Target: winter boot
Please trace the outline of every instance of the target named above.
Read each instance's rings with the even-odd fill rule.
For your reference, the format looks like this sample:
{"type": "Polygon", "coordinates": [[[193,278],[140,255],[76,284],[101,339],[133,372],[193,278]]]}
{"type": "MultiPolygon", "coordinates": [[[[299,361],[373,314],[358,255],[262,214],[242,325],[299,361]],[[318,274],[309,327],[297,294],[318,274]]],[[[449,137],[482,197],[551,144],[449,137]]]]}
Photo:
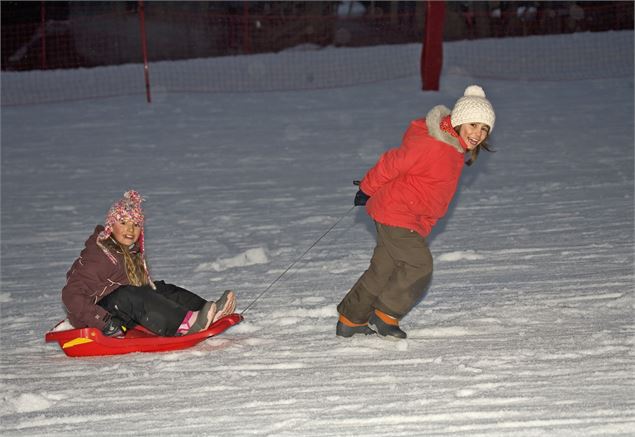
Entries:
{"type": "Polygon", "coordinates": [[[392,317],[381,311],[376,309],[371,315],[369,319],[369,326],[378,334],[385,337],[406,338],[407,334],[402,330],[401,330],[397,319],[392,317]]]}
{"type": "Polygon", "coordinates": [[[373,335],[376,333],[371,329],[369,328],[368,324],[357,324],[352,322],[342,315],[340,315],[336,327],[336,336],[348,338],[356,334],[369,335],[373,335]]]}
{"type": "Polygon", "coordinates": [[[218,311],[215,315],[212,323],[216,321],[233,313],[236,307],[236,300],[234,292],[230,290],[226,290],[220,298],[216,302],[216,306],[218,311]]]}
{"type": "Polygon", "coordinates": [[[187,332],[189,334],[199,332],[207,329],[211,324],[213,320],[217,313],[217,305],[213,302],[207,302],[196,315],[196,319],[187,332]]]}

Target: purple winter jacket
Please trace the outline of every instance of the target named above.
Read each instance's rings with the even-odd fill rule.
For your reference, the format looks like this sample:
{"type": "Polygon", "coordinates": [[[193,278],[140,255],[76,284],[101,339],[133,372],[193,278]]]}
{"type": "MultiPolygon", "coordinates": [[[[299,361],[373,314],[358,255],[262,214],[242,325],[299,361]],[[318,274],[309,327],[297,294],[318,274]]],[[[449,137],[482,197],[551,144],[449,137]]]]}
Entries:
{"type": "Polygon", "coordinates": [[[101,329],[105,326],[104,318],[108,313],[105,309],[95,304],[101,299],[123,285],[128,285],[129,281],[125,269],[125,262],[121,253],[113,253],[118,263],[114,264],[97,244],[97,235],[105,228],[99,224],[85,243],[84,248],[67,273],[67,282],[62,291],[62,299],[70,322],[75,328],[90,327],[101,329]]]}

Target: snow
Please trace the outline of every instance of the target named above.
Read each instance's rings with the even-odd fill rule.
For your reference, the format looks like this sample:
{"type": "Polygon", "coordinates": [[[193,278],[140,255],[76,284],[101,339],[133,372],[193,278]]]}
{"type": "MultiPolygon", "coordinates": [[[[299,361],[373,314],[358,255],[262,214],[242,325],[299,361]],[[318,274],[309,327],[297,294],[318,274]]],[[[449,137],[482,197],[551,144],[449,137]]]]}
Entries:
{"type": "Polygon", "coordinates": [[[466,251],[456,251],[442,254],[437,257],[437,261],[444,261],[477,260],[484,259],[484,256],[478,254],[472,250],[466,251]]]}
{"type": "Polygon", "coordinates": [[[218,272],[237,267],[243,267],[258,264],[264,264],[268,262],[265,248],[252,248],[242,253],[230,258],[219,259],[211,263],[203,263],[196,267],[195,272],[208,271],[210,270],[218,272]]]}
{"type": "Polygon", "coordinates": [[[185,435],[368,436],[388,433],[395,436],[455,436],[632,435],[635,429],[633,368],[634,192],[633,76],[567,81],[519,81],[470,78],[448,71],[439,92],[420,92],[417,76],[344,88],[299,91],[164,94],[149,106],[140,95],[64,103],[9,107],[2,109],[1,360],[0,432],[4,435],[185,435]],[[409,121],[436,104],[451,105],[471,82],[482,85],[498,113],[492,141],[496,154],[482,154],[475,166],[466,168],[455,200],[428,240],[435,259],[435,274],[428,295],[401,323],[409,339],[396,341],[373,338],[335,338],[336,305],[367,266],[375,242],[372,224],[361,207],[350,210],[356,188],[351,182],[362,177],[383,150],[398,144],[409,121]],[[68,359],[56,344],[45,344],[43,335],[65,317],[59,297],[66,272],[111,203],[130,187],[146,196],[146,248],[154,278],[179,284],[213,300],[227,288],[236,290],[245,321],[221,335],[183,352],[68,359]],[[269,291],[260,294],[296,261],[269,291]]]}
{"type": "MultiPolygon", "coordinates": [[[[150,76],[153,103],[162,103],[169,93],[226,92],[256,92],[320,89],[374,83],[406,77],[414,77],[420,74],[421,44],[387,45],[363,48],[325,47],[318,50],[302,44],[279,53],[256,54],[251,56],[232,56],[171,62],[152,62],[150,76]]],[[[578,33],[548,37],[537,36],[457,41],[444,44],[443,69],[447,74],[462,76],[469,82],[471,74],[481,78],[509,79],[513,81],[601,79],[632,76],[634,59],[632,30],[597,33],[578,33]]],[[[86,69],[16,72],[2,71],[2,106],[87,99],[146,93],[141,64],[86,69]]],[[[283,131],[288,140],[300,140],[303,132],[292,124],[283,131]]],[[[338,124],[345,125],[351,122],[352,114],[337,112],[338,124]]],[[[359,151],[370,159],[375,155],[360,145],[359,151]]],[[[367,147],[373,148],[379,145],[369,137],[367,147]]],[[[462,95],[464,88],[454,90],[462,95]]],[[[90,120],[81,126],[90,127],[90,120]]],[[[356,87],[360,93],[367,88],[356,87]]]]}

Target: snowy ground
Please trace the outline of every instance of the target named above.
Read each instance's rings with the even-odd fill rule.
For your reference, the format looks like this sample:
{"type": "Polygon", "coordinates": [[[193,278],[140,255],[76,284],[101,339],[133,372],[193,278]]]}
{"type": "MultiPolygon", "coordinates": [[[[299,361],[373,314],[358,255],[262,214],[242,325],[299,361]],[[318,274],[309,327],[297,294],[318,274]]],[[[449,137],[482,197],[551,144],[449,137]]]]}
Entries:
{"type": "Polygon", "coordinates": [[[447,436],[631,435],[635,429],[633,374],[634,192],[633,78],[561,82],[479,80],[445,74],[440,92],[420,92],[417,77],[347,88],[316,91],[226,94],[158,94],[150,106],[139,96],[2,109],[1,348],[0,432],[4,435],[104,435],[447,436]],[[480,82],[498,111],[492,142],[499,152],[482,156],[474,167],[467,168],[451,210],[429,239],[436,270],[428,297],[402,321],[408,340],[390,341],[374,338],[337,339],[334,335],[337,303],[366,267],[375,241],[372,225],[361,207],[350,213],[259,301],[255,298],[350,208],[355,189],[350,181],[362,177],[383,150],[398,144],[408,123],[436,104],[451,105],[471,82],[480,82]],[[59,297],[67,269],[111,203],[130,187],[146,195],[146,247],[154,277],[183,285],[211,299],[228,287],[238,291],[239,312],[252,303],[242,324],[188,351],[81,359],[68,359],[55,344],[44,344],[44,333],[64,317],[59,297]]]}

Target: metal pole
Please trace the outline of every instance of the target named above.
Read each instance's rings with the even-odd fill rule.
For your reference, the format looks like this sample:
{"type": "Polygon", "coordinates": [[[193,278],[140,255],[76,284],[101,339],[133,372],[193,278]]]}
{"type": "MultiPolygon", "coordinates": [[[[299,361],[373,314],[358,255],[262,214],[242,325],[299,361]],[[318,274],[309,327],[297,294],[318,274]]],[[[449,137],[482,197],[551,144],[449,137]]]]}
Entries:
{"type": "Polygon", "coordinates": [[[443,61],[443,33],[444,25],[445,5],[445,1],[426,1],[426,11],[423,46],[421,58],[421,64],[422,90],[439,90],[439,82],[443,61]]]}
{"type": "Polygon", "coordinates": [[[151,104],[151,93],[149,75],[149,69],[147,52],[147,48],[145,24],[144,0],[139,0],[138,5],[138,12],[140,21],[141,41],[143,58],[144,66],[144,76],[146,92],[147,102],[151,104]]]}
{"type": "Polygon", "coordinates": [[[243,5],[243,50],[245,54],[251,53],[251,39],[249,25],[249,2],[244,0],[243,5]]]}

